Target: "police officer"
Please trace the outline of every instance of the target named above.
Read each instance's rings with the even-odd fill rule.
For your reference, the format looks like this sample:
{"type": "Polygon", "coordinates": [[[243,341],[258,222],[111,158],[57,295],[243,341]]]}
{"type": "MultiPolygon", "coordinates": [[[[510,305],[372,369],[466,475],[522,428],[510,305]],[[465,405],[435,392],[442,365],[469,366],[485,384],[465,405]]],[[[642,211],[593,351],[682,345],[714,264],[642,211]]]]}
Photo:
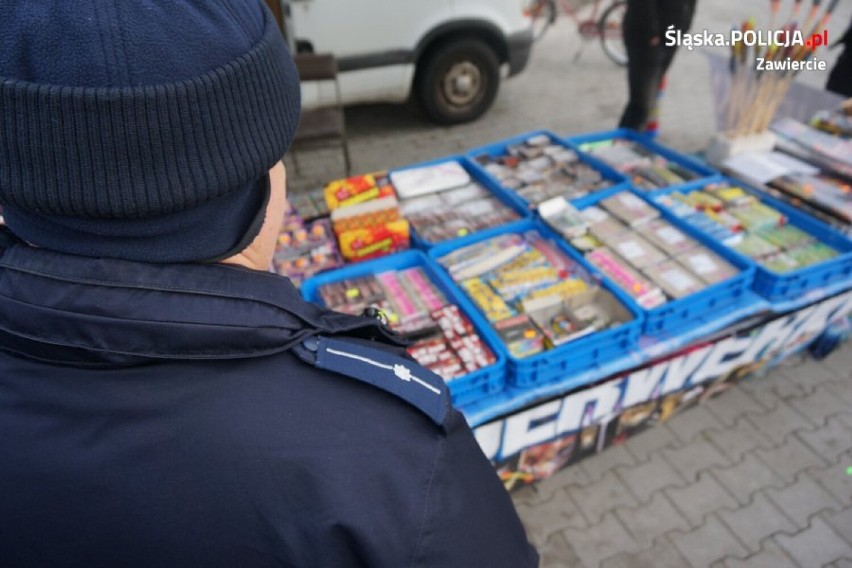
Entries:
{"type": "Polygon", "coordinates": [[[0,236],[0,566],[309,566],[524,567],[538,564],[512,504],[461,415],[451,408],[444,382],[403,356],[379,321],[334,314],[303,302],[289,281],[266,272],[283,215],[285,176],[280,160],[292,140],[300,107],[298,78],[272,18],[259,0],[148,0],[133,2],[14,0],[0,5],[0,197],[9,229],[0,236]]]}

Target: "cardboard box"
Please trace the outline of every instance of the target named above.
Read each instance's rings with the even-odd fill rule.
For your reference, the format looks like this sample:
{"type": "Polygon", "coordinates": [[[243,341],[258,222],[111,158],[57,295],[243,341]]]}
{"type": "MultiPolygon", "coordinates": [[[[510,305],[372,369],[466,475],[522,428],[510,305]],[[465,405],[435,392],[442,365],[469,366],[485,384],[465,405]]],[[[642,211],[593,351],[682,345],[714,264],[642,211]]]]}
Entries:
{"type": "Polygon", "coordinates": [[[700,246],[698,242],[681,231],[663,219],[656,219],[644,225],[637,227],[636,231],[657,247],[672,257],[676,256],[700,246]]]}
{"type": "Polygon", "coordinates": [[[713,252],[706,248],[702,247],[688,252],[678,256],[676,260],[707,284],[712,285],[737,275],[740,272],[732,265],[713,252]]]}

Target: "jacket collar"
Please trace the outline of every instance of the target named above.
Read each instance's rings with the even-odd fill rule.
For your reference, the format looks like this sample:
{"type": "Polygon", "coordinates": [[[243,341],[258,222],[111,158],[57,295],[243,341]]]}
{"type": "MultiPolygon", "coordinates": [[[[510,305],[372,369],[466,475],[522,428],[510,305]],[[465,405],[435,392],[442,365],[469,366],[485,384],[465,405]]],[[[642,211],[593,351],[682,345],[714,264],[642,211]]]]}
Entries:
{"type": "Polygon", "coordinates": [[[0,348],[28,357],[64,364],[95,365],[133,364],[160,359],[231,359],[263,356],[287,350],[312,335],[346,334],[390,341],[388,334],[376,320],[334,313],[304,301],[289,280],[272,274],[224,265],[153,265],[110,259],[94,259],[56,253],[6,241],[5,249],[0,241],[0,348]]]}

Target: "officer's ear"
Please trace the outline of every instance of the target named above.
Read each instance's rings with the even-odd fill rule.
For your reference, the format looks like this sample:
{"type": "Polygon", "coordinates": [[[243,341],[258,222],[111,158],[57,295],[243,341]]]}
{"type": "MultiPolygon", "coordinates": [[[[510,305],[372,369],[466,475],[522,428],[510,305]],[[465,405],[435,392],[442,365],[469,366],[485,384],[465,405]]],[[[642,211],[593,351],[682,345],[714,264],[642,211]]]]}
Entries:
{"type": "Polygon", "coordinates": [[[263,224],[255,239],[242,251],[220,262],[227,264],[233,264],[256,270],[270,271],[278,236],[281,231],[287,206],[286,193],[286,170],[283,161],[279,161],[269,172],[269,196],[263,224]]]}

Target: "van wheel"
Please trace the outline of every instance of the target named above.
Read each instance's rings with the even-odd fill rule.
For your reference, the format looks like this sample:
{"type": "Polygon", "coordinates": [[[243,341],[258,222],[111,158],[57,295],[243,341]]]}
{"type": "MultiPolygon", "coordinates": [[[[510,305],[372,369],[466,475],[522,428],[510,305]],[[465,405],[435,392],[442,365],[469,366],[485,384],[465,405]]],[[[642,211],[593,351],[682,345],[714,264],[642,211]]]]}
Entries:
{"type": "Polygon", "coordinates": [[[437,47],[420,62],[415,82],[415,92],[421,106],[430,119],[441,124],[456,124],[472,121],[483,115],[491,106],[499,89],[500,77],[499,61],[496,52],[486,43],[476,39],[457,39],[437,47]]]}

